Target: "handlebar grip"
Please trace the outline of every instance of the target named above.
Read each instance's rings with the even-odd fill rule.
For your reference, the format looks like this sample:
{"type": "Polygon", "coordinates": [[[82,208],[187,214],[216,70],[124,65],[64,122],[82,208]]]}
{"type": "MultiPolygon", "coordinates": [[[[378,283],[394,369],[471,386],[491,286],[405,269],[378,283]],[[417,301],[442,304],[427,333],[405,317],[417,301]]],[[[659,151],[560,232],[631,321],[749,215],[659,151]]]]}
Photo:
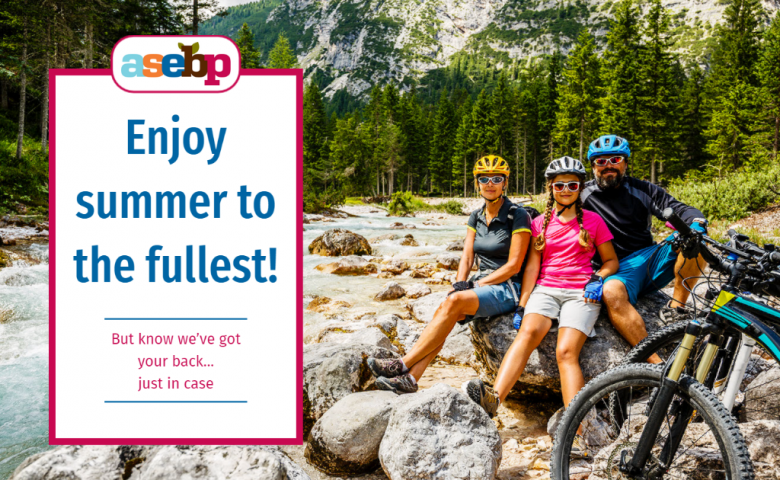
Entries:
{"type": "Polygon", "coordinates": [[[771,252],[769,256],[769,260],[773,263],[778,264],[780,264],[780,252],[774,251],[772,252],[771,252]]]}
{"type": "Polygon", "coordinates": [[[666,208],[662,213],[663,218],[671,224],[681,235],[686,236],[690,235],[692,232],[691,228],[674,212],[672,208],[666,208]]]}
{"type": "Polygon", "coordinates": [[[733,229],[729,229],[727,232],[728,239],[729,238],[734,238],[737,234],[738,236],[738,232],[737,232],[733,229]]]}

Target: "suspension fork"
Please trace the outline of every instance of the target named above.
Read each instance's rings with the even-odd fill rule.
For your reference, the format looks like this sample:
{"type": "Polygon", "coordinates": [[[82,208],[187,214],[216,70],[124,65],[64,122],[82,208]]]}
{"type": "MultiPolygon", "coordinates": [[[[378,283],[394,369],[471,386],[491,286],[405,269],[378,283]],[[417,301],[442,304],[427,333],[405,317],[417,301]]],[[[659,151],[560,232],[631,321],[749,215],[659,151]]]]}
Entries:
{"type": "Polygon", "coordinates": [[[702,326],[697,320],[691,320],[687,325],[685,334],[666,377],[662,379],[661,385],[658,389],[657,394],[630,463],[620,466],[621,471],[630,475],[638,475],[643,472],[656,438],[665,419],[668,410],[678,386],[679,379],[691,353],[696,338],[701,334],[702,326]]]}
{"type": "Polygon", "coordinates": [[[750,358],[753,349],[757,342],[752,338],[742,334],[742,344],[736,358],[730,375],[728,375],[728,381],[725,392],[723,396],[723,404],[729,411],[733,408],[736,396],[738,392],[746,371],[750,358]]]}
{"type": "MultiPolygon", "coordinates": [[[[675,417],[666,441],[663,446],[659,459],[660,465],[664,468],[670,464],[682,441],[686,429],[695,413],[694,408],[688,403],[677,400],[672,408],[675,417]]],[[[725,337],[717,331],[712,334],[699,362],[696,374],[696,380],[711,389],[714,382],[715,376],[710,374],[713,363],[725,361],[722,354],[724,351],[720,349],[724,342],[725,337]]]]}

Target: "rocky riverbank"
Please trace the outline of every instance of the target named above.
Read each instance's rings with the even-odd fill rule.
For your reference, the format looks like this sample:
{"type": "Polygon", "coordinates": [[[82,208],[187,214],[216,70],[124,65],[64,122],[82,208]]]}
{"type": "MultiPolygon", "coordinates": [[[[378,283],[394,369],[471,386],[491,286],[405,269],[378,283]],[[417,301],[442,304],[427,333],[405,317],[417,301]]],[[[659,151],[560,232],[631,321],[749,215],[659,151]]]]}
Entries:
{"type": "MultiPolygon", "coordinates": [[[[355,206],[320,216],[308,216],[305,227],[304,276],[305,336],[304,357],[304,446],[275,447],[60,447],[28,457],[11,476],[12,480],[68,478],[161,479],[191,477],[243,479],[335,479],[360,475],[368,480],[421,478],[548,479],[554,418],[561,405],[555,350],[555,333],[549,335],[531,358],[526,371],[492,420],[459,390],[465,381],[478,376],[491,384],[503,356],[516,334],[509,316],[480,320],[456,328],[421,381],[419,393],[401,396],[376,390],[365,360],[369,356],[385,358],[401,356],[413,345],[450,289],[461,253],[466,217],[435,212],[408,218],[390,218],[381,207],[355,206]]],[[[743,420],[759,478],[778,478],[780,419],[752,411],[743,420]]],[[[597,336],[587,342],[581,357],[584,374],[589,378],[621,361],[628,347],[603,315],[597,323],[597,336]]],[[[749,395],[780,398],[778,367],[757,356],[746,382],[764,382],[749,395]]],[[[664,300],[661,295],[650,295],[638,306],[651,331],[660,327],[657,312],[664,300]]]]}

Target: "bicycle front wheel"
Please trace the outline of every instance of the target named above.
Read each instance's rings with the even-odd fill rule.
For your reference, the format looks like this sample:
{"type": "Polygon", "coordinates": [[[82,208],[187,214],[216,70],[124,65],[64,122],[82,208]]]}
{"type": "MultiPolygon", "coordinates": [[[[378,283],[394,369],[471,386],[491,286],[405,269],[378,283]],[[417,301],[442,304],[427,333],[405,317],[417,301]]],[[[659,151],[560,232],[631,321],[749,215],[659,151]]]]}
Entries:
{"type": "Polygon", "coordinates": [[[633,455],[655,398],[654,392],[661,384],[663,377],[663,367],[645,364],[620,365],[596,377],[582,389],[567,408],[556,432],[551,460],[551,477],[556,480],[569,479],[607,480],[630,479],[752,480],[754,476],[747,447],[732,417],[712,392],[688,376],[682,375],[672,401],[668,407],[662,426],[653,442],[650,456],[641,475],[631,476],[624,472],[633,455]],[[589,454],[584,458],[571,458],[572,446],[581,425],[589,454]],[[670,456],[665,447],[671,431],[681,439],[678,449],[670,456]],[[615,403],[610,401],[615,395],[628,400],[618,405],[621,422],[616,422],[611,417],[615,412],[615,403]]]}

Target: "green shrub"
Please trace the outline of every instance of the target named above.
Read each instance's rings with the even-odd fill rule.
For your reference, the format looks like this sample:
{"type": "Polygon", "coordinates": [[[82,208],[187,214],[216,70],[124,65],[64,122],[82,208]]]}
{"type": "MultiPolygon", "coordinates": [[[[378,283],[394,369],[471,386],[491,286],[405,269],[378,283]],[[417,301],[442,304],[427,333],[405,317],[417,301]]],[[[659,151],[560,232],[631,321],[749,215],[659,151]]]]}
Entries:
{"type": "Polygon", "coordinates": [[[436,206],[442,210],[449,214],[454,215],[463,215],[463,205],[459,202],[455,200],[450,200],[446,202],[436,206]]]}
{"type": "Polygon", "coordinates": [[[403,215],[407,215],[415,211],[415,203],[420,202],[419,200],[415,199],[412,193],[407,191],[400,191],[393,193],[391,200],[388,205],[388,211],[392,216],[403,215]]]}
{"type": "Polygon", "coordinates": [[[323,210],[345,204],[346,198],[343,192],[330,189],[325,192],[315,192],[311,190],[305,190],[303,198],[303,209],[305,213],[318,213],[323,210]]]}
{"type": "Polygon", "coordinates": [[[780,165],[776,164],[759,169],[749,170],[745,169],[730,174],[722,178],[705,181],[691,176],[673,182],[669,187],[669,192],[680,201],[695,207],[702,211],[708,220],[723,219],[734,221],[748,216],[753,212],[780,200],[780,165]]]}
{"type": "Polygon", "coordinates": [[[36,213],[45,214],[48,210],[48,154],[41,151],[41,144],[26,137],[21,160],[16,160],[16,141],[0,140],[0,213],[14,212],[18,203],[31,207],[31,214],[36,213]]]}

